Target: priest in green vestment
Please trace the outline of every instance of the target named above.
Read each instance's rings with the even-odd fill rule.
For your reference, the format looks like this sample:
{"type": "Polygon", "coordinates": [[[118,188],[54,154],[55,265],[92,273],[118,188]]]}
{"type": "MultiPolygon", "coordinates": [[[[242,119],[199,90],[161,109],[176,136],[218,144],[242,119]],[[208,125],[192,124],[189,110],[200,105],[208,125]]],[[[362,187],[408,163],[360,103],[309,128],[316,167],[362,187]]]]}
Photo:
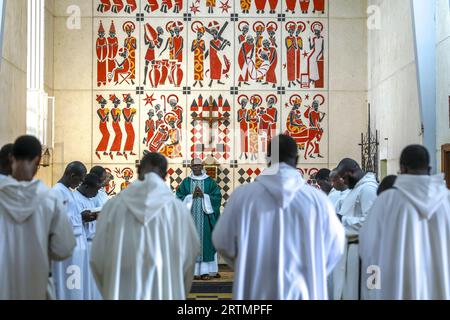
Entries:
{"type": "Polygon", "coordinates": [[[209,280],[213,277],[219,277],[218,268],[217,254],[212,242],[212,232],[219,218],[222,196],[218,185],[212,178],[208,176],[204,170],[202,161],[199,159],[194,159],[191,163],[192,172],[188,178],[184,179],[178,188],[176,193],[177,197],[185,203],[190,210],[200,239],[201,247],[201,254],[196,258],[195,277],[196,280],[209,280]]]}

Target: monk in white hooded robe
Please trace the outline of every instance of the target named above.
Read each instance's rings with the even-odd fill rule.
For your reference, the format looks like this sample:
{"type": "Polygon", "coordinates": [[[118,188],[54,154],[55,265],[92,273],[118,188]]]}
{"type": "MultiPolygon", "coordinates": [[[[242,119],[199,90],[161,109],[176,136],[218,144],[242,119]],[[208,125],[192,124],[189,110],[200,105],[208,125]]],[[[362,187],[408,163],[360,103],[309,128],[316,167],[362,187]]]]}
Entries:
{"type": "Polygon", "coordinates": [[[139,165],[139,179],[105,205],[97,223],[97,231],[92,245],[91,266],[99,289],[104,299],[115,300],[182,300],[187,298],[193,280],[195,261],[200,249],[199,239],[189,211],[181,201],[177,199],[164,181],[167,174],[167,161],[161,154],[147,153],[139,165]]]}
{"type": "Polygon", "coordinates": [[[234,299],[277,300],[324,300],[328,298],[326,278],[342,256],[344,245],[344,231],[326,194],[307,185],[296,168],[298,149],[294,140],[288,136],[282,135],[273,139],[271,146],[279,145],[279,162],[275,162],[257,178],[255,182],[239,188],[233,193],[213,233],[213,242],[218,252],[235,271],[235,279],[233,289],[234,299]]]}
{"type": "Polygon", "coordinates": [[[36,174],[41,157],[42,149],[40,142],[36,138],[29,136],[24,136],[17,139],[12,149],[12,177],[6,177],[0,180],[0,300],[43,300],[48,298],[48,289],[51,260],[63,260],[69,257],[72,253],[75,243],[71,225],[67,218],[63,205],[41,181],[33,179],[36,174]]]}
{"type": "Polygon", "coordinates": [[[370,274],[365,273],[363,284],[368,284],[370,289],[367,299],[408,300],[450,300],[450,250],[449,246],[450,232],[450,194],[442,175],[429,176],[429,155],[424,146],[408,146],[403,152],[400,159],[401,174],[397,178],[394,184],[394,188],[383,192],[375,202],[360,233],[360,253],[365,272],[369,266],[378,266],[369,270],[370,274]]]}

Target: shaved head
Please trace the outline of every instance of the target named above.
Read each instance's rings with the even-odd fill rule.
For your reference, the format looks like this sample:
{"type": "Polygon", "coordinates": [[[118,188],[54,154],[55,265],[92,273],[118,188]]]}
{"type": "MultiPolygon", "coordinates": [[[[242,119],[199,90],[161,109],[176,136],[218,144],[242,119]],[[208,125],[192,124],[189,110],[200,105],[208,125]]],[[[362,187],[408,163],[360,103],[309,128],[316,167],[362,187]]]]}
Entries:
{"type": "Polygon", "coordinates": [[[60,180],[59,183],[61,183],[67,187],[68,188],[76,189],[83,181],[85,178],[87,171],[87,170],[86,166],[82,163],[78,161],[74,161],[74,162],[69,163],[66,168],[63,176],[60,180]]]}
{"type": "Polygon", "coordinates": [[[346,158],[341,161],[336,169],[338,175],[343,179],[345,184],[351,189],[353,189],[359,181],[363,178],[365,174],[358,163],[354,159],[346,158]]]}
{"type": "Polygon", "coordinates": [[[400,159],[400,166],[402,174],[408,174],[425,175],[430,173],[430,158],[429,154],[427,150],[424,146],[418,145],[410,145],[403,150],[400,159]]]}
{"type": "Polygon", "coordinates": [[[293,138],[289,136],[282,134],[274,138],[273,138],[269,145],[268,156],[271,160],[273,164],[277,163],[277,162],[281,163],[285,163],[295,168],[297,163],[298,157],[298,148],[297,144],[293,138]],[[273,155],[272,152],[278,152],[278,160],[277,155],[273,155]]]}
{"type": "Polygon", "coordinates": [[[166,158],[162,154],[156,153],[148,153],[144,155],[144,156],[139,165],[138,170],[139,180],[144,181],[145,179],[145,175],[151,172],[158,174],[163,180],[167,177],[168,162],[166,158]]]}
{"type": "Polygon", "coordinates": [[[91,168],[90,173],[93,174],[97,175],[100,178],[102,185],[106,179],[106,175],[107,173],[104,167],[100,166],[95,166],[91,168]]]}
{"type": "Polygon", "coordinates": [[[79,176],[81,176],[86,175],[87,171],[87,169],[85,165],[83,163],[78,161],[74,161],[74,162],[69,163],[66,168],[64,174],[72,175],[73,174],[79,176]]]}

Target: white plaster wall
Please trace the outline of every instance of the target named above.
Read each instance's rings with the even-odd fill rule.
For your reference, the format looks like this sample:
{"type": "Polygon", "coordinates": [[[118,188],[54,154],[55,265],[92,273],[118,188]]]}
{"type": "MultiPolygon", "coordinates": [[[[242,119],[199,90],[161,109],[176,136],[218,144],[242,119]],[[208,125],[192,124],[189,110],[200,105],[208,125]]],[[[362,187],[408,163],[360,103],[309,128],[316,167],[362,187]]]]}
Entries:
{"type": "Polygon", "coordinates": [[[395,174],[398,170],[398,163],[401,151],[405,146],[415,143],[422,143],[421,128],[421,120],[418,94],[412,22],[410,1],[404,0],[369,0],[369,4],[378,6],[380,10],[380,30],[368,30],[368,59],[369,75],[368,79],[369,89],[368,97],[374,112],[374,118],[373,123],[380,132],[380,159],[387,159],[388,174],[395,174]]]}
{"type": "Polygon", "coordinates": [[[0,111],[2,115],[0,118],[0,145],[11,142],[18,136],[26,132],[26,94],[27,86],[26,81],[27,59],[27,0],[14,0],[12,1],[7,1],[4,25],[4,34],[3,51],[1,54],[0,79],[0,97],[2,97],[2,101],[0,105],[0,111]]]}
{"type": "Polygon", "coordinates": [[[437,36],[436,51],[437,79],[436,83],[437,87],[437,105],[436,109],[437,117],[437,158],[440,168],[441,158],[440,149],[441,145],[450,143],[450,122],[449,107],[450,85],[450,19],[449,4],[448,0],[436,0],[437,7],[436,10],[437,36]]]}
{"type": "Polygon", "coordinates": [[[329,101],[330,105],[329,112],[329,148],[330,159],[329,167],[333,168],[344,158],[349,157],[361,162],[361,151],[359,145],[361,133],[367,130],[367,41],[366,14],[367,0],[331,0],[330,5],[330,51],[329,56],[330,72],[329,101]]]}

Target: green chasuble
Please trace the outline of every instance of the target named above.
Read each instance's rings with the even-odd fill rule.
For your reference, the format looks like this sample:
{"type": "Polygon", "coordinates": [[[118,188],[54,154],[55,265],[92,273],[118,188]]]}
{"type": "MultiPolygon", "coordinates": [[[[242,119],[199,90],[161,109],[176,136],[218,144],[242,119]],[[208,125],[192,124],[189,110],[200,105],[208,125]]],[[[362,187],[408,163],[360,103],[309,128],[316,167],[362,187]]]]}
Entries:
{"type": "Polygon", "coordinates": [[[198,186],[205,195],[209,195],[214,214],[206,214],[203,209],[202,203],[204,199],[200,198],[193,199],[191,213],[200,239],[201,247],[201,256],[197,257],[196,262],[210,262],[214,261],[216,251],[212,243],[212,231],[218,220],[220,215],[220,210],[222,197],[221,192],[216,182],[212,178],[208,177],[203,180],[198,180],[187,177],[178,188],[176,194],[179,199],[183,201],[188,195],[192,195],[196,188],[198,186]]]}

